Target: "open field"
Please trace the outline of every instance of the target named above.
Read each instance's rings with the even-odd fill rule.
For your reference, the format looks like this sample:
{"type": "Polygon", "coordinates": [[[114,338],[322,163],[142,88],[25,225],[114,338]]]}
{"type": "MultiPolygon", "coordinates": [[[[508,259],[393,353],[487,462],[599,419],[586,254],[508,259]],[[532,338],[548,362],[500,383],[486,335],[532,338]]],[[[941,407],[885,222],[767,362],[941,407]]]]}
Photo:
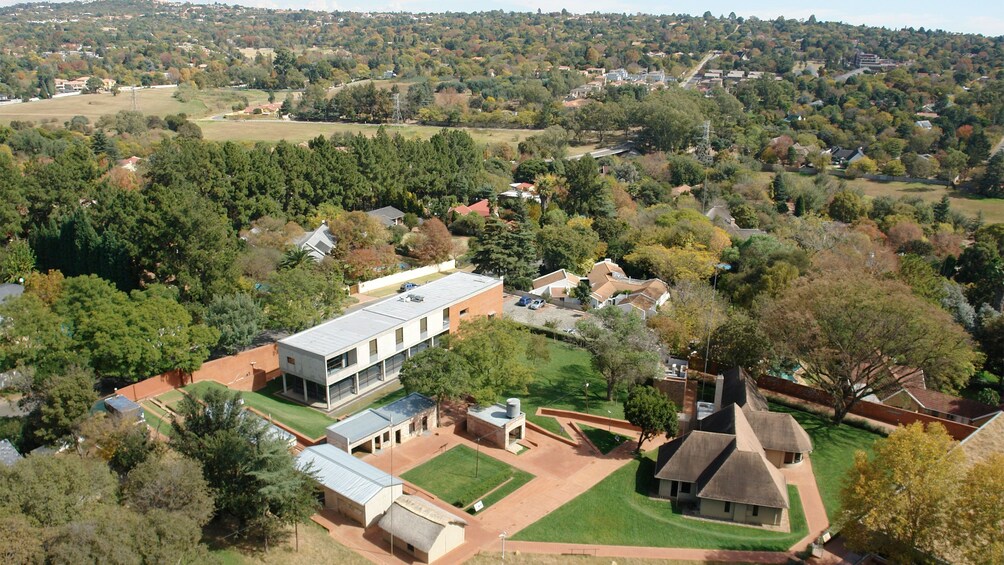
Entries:
{"type": "Polygon", "coordinates": [[[183,393],[182,393],[177,390],[171,390],[158,396],[157,399],[169,408],[175,411],[177,410],[177,406],[184,397],[183,393]]]}
{"type": "MultiPolygon", "coordinates": [[[[266,387],[255,392],[241,391],[242,397],[246,405],[254,408],[264,414],[267,418],[271,418],[311,438],[317,438],[325,435],[325,428],[332,424],[334,420],[314,409],[280,397],[274,394],[281,389],[281,380],[272,380],[266,387]]],[[[185,391],[201,393],[211,388],[226,388],[222,384],[211,381],[203,381],[184,387],[185,391]]]]}
{"type": "MultiPolygon", "coordinates": [[[[371,124],[300,122],[277,120],[202,120],[197,123],[202,128],[205,139],[220,141],[273,142],[285,140],[291,143],[297,143],[310,140],[320,135],[327,137],[336,133],[375,135],[379,125],[371,124]]],[[[457,128],[467,132],[478,144],[495,143],[508,143],[514,145],[539,132],[535,130],[471,128],[457,128]]],[[[407,138],[427,139],[444,128],[438,126],[410,125],[384,125],[390,135],[397,133],[407,138]]],[[[591,145],[584,148],[570,148],[570,154],[591,150],[591,145]]]]}
{"type": "Polygon", "coordinates": [[[771,402],[770,409],[777,412],[788,412],[797,420],[811,437],[813,444],[813,451],[810,456],[815,477],[830,522],[833,523],[840,509],[839,497],[845,475],[854,463],[854,453],[859,450],[863,450],[870,454],[873,443],[882,436],[857,427],[844,424],[834,427],[827,418],[771,402]]]}
{"type": "Polygon", "coordinates": [[[986,223],[997,223],[1004,222],[1004,199],[997,199],[985,198],[976,195],[942,186],[918,183],[896,182],[882,182],[864,179],[847,180],[848,187],[861,189],[865,195],[870,197],[889,196],[894,198],[903,197],[917,197],[932,203],[938,202],[946,193],[950,199],[951,208],[974,218],[982,210],[986,223]]]}
{"type": "MultiPolygon", "coordinates": [[[[109,93],[70,96],[32,102],[0,106],[0,123],[8,123],[12,120],[28,120],[40,123],[53,119],[60,124],[77,115],[84,115],[93,122],[103,115],[116,113],[122,110],[133,110],[133,92],[123,90],[116,97],[109,93]]],[[[229,111],[238,96],[245,96],[253,104],[267,102],[267,95],[264,91],[221,89],[199,91],[194,99],[186,104],[172,97],[178,89],[170,88],[140,89],[136,91],[137,110],[147,115],[164,116],[170,114],[185,113],[191,117],[197,118],[216,113],[229,111]]]]}
{"type": "Polygon", "coordinates": [[[641,458],[633,460],[575,499],[513,536],[515,540],[661,547],[678,547],[712,549],[785,551],[807,534],[808,530],[797,488],[789,485],[791,533],[774,532],[750,527],[684,517],[676,505],[667,500],[659,500],[648,497],[654,488],[655,451],[641,458]]]}
{"type": "MultiPolygon", "coordinates": [[[[299,525],[299,547],[297,552],[295,542],[294,531],[290,529],[288,538],[278,542],[272,541],[266,553],[263,546],[249,544],[234,546],[228,545],[235,540],[229,537],[223,545],[210,536],[203,540],[210,546],[210,553],[222,565],[275,565],[326,564],[362,565],[370,562],[332,538],[326,530],[312,521],[299,525]]],[[[226,534],[220,533],[219,538],[226,534]]]]}
{"type": "Polygon", "coordinates": [[[531,474],[516,469],[500,461],[462,445],[458,445],[433,459],[403,474],[402,478],[434,494],[442,500],[459,508],[464,508],[482,499],[486,507],[501,499],[533,478],[531,474]],[[502,489],[493,492],[491,497],[484,496],[503,485],[502,489]]]}

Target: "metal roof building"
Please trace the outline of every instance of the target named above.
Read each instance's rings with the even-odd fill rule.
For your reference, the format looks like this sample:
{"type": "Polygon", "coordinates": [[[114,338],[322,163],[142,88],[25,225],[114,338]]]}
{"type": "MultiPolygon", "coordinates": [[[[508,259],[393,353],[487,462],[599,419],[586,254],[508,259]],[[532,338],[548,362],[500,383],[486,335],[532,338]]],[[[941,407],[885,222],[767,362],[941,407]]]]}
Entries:
{"type": "Polygon", "coordinates": [[[365,410],[327,427],[326,432],[328,443],[348,452],[360,446],[367,451],[373,451],[395,436],[394,441],[400,443],[412,436],[427,430],[429,426],[429,418],[435,427],[435,412],[436,404],[433,400],[418,393],[411,393],[405,397],[383,407],[365,410]]]}
{"type": "Polygon", "coordinates": [[[302,469],[311,469],[325,492],[325,506],[341,513],[367,526],[371,524],[388,509],[393,500],[402,494],[403,481],[329,444],[321,444],[307,448],[297,456],[297,465],[302,469]]]}

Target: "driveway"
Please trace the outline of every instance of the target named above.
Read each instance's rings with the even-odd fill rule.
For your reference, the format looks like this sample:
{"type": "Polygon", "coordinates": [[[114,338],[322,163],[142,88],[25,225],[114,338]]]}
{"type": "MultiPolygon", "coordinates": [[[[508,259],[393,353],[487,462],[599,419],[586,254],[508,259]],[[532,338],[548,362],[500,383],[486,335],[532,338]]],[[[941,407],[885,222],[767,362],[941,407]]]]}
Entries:
{"type": "Polygon", "coordinates": [[[545,327],[545,323],[554,320],[557,324],[557,329],[562,330],[574,328],[577,321],[588,318],[590,314],[577,310],[561,307],[548,303],[539,310],[531,310],[527,307],[516,306],[516,302],[520,299],[518,295],[505,294],[503,300],[503,310],[504,316],[520,323],[538,327],[545,327]]]}

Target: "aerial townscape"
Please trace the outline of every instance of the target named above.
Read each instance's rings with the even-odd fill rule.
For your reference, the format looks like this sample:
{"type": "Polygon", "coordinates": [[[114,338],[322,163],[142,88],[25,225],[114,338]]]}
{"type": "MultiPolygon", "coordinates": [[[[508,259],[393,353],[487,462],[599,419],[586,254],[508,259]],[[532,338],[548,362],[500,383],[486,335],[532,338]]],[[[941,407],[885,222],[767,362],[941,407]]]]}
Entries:
{"type": "Polygon", "coordinates": [[[0,3],[0,565],[615,564],[1004,564],[1004,27],[1004,7],[974,0],[800,5],[783,14],[770,2],[594,2],[580,6],[501,0],[476,5],[420,0],[344,6],[333,2],[245,0],[255,6],[148,0],[0,3]]]}

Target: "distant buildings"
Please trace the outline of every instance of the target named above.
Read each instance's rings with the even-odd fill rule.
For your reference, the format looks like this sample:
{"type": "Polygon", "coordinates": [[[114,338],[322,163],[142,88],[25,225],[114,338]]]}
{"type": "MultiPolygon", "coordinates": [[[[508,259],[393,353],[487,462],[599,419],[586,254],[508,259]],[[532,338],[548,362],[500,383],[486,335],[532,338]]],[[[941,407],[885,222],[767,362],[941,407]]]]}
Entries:
{"type": "Polygon", "coordinates": [[[575,295],[574,290],[584,280],[590,287],[589,307],[600,308],[613,305],[628,311],[635,311],[643,318],[654,315],[658,309],[670,296],[667,284],[659,279],[640,280],[628,277],[620,266],[607,258],[596,263],[586,277],[580,276],[561,269],[533,280],[531,294],[558,302],[579,305],[580,301],[575,295]]]}
{"type": "Polygon", "coordinates": [[[865,68],[873,70],[883,70],[893,68],[899,65],[894,61],[892,59],[882,58],[875,54],[859,52],[855,54],[854,61],[854,66],[857,68],[865,68]]]}
{"type": "Polygon", "coordinates": [[[398,209],[392,206],[388,206],[366,212],[369,216],[378,220],[386,227],[390,227],[396,225],[402,225],[404,219],[405,213],[398,209]]]}

